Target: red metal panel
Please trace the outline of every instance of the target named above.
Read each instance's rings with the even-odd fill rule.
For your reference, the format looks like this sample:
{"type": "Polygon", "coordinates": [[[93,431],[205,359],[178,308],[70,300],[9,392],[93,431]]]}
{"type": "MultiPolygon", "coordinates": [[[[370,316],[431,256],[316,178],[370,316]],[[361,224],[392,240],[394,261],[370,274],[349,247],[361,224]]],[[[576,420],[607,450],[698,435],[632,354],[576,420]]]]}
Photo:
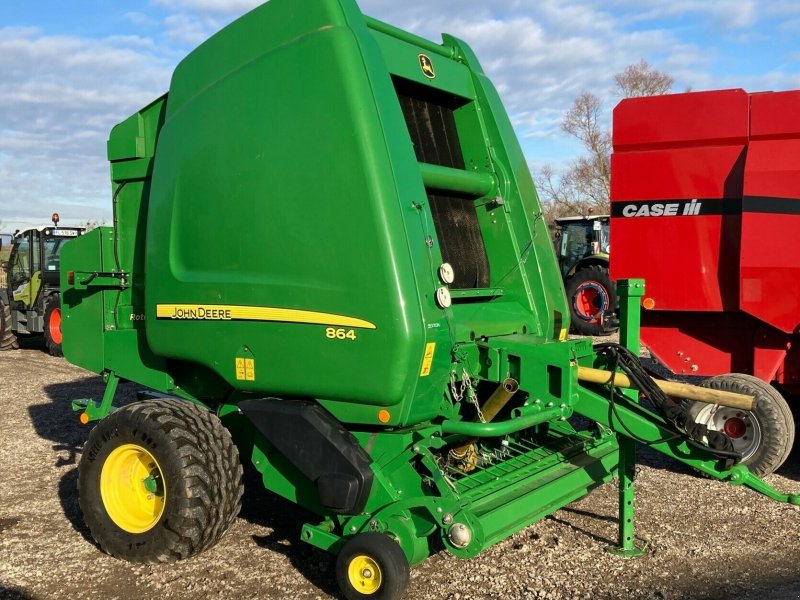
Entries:
{"type": "Polygon", "coordinates": [[[740,265],[741,289],[740,305],[742,310],[785,332],[795,331],[800,323],[800,264],[797,260],[794,245],[800,238],[800,91],[755,94],[751,98],[752,140],[749,145],[745,172],[740,265]]]}
{"type": "Polygon", "coordinates": [[[677,374],[707,376],[731,372],[753,373],[753,340],[757,323],[750,317],[736,313],[674,312],[645,311],[642,315],[641,337],[643,342],[659,360],[677,374]]]}
{"type": "Polygon", "coordinates": [[[719,143],[745,143],[748,135],[748,94],[741,89],[666,95],[644,98],[625,99],[618,104],[613,113],[613,144],[616,152],[628,147],[652,148],[662,146],[675,147],[687,145],[713,145],[719,143]]]}
{"type": "Polygon", "coordinates": [[[784,92],[772,92],[756,93],[751,95],[751,129],[750,133],[751,139],[758,139],[764,137],[773,139],[788,136],[797,137],[800,133],[800,91],[788,91],[784,92]]]}
{"type": "Polygon", "coordinates": [[[740,197],[742,192],[742,155],[745,147],[742,143],[723,146],[634,151],[614,152],[611,163],[611,202],[642,200],[740,197]]]}
{"type": "Polygon", "coordinates": [[[742,371],[800,389],[800,337],[797,333],[800,322],[800,265],[792,246],[800,237],[800,91],[748,95],[739,89],[717,92],[693,93],[623,101],[614,112],[612,183],[612,277],[645,277],[647,284],[646,296],[655,299],[655,310],[643,312],[642,341],[675,373],[703,375],[742,371]],[[657,204],[661,215],[670,201],[679,203],[669,216],[647,216],[657,204]],[[690,199],[706,203],[703,211],[684,210],[690,199]]]}
{"type": "Polygon", "coordinates": [[[655,300],[655,310],[688,310],[711,311],[735,310],[738,299],[738,216],[726,216],[635,218],[616,218],[612,220],[611,235],[611,275],[613,279],[640,277],[646,279],[646,297],[655,300]]]}
{"type": "MultiPolygon", "coordinates": [[[[708,104],[720,95],[727,103],[727,108],[718,115],[731,120],[708,121],[702,133],[718,141],[727,127],[729,145],[691,146],[704,140],[685,140],[678,143],[683,147],[648,149],[643,132],[625,134],[625,140],[639,145],[616,149],[612,157],[611,199],[614,206],[611,230],[611,272],[613,279],[643,277],[647,282],[647,295],[656,301],[656,310],[694,310],[709,311],[736,310],[738,303],[739,216],[735,215],[662,216],[658,217],[615,216],[634,212],[624,208],[630,201],[663,201],[656,204],[669,205],[675,200],[740,198],[742,193],[743,155],[742,132],[746,133],[747,97],[736,92],[702,93],[666,97],[686,108],[686,96],[692,96],[692,104],[703,108],[699,112],[707,114],[708,104]],[[735,119],[730,114],[734,106],[742,113],[735,119]]],[[[627,118],[640,122],[634,107],[641,106],[641,113],[657,120],[660,125],[666,123],[665,110],[652,111],[650,104],[664,105],[663,97],[627,101],[627,111],[615,111],[614,129],[627,130],[627,118]]],[[[688,135],[682,124],[673,116],[668,124],[688,135]]],[[[669,130],[656,132],[656,145],[662,143],[669,130]]]]}
{"type": "Polygon", "coordinates": [[[783,215],[744,213],[742,219],[742,244],[740,262],[741,289],[740,306],[742,310],[787,333],[795,331],[800,323],[800,267],[794,245],[800,238],[800,215],[783,215]]]}
{"type": "Polygon", "coordinates": [[[652,354],[677,374],[709,376],[732,372],[748,373],[767,381],[794,384],[800,382],[800,373],[798,369],[798,353],[791,350],[793,337],[762,324],[751,316],[741,313],[667,312],[645,311],[642,316],[641,338],[643,343],[651,349],[652,354]]]}

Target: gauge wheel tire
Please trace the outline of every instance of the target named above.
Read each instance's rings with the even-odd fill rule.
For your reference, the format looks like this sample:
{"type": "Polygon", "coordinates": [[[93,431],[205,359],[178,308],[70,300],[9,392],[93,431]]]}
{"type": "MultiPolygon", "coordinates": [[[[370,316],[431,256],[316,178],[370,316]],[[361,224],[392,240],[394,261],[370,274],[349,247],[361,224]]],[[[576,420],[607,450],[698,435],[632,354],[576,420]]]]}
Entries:
{"type": "Polygon", "coordinates": [[[10,306],[1,300],[0,301],[0,350],[13,350],[19,348],[19,343],[17,338],[13,331],[13,325],[10,306]]]}
{"type": "Polygon", "coordinates": [[[60,299],[60,295],[56,292],[45,299],[44,308],[44,343],[50,355],[55,356],[63,356],[62,345],[63,338],[61,324],[62,317],[60,299]]]}
{"type": "Polygon", "coordinates": [[[339,587],[346,600],[396,600],[401,598],[408,584],[410,576],[409,562],[399,544],[385,534],[370,532],[356,535],[345,543],[337,558],[336,567],[336,576],[339,587]]]}
{"type": "Polygon", "coordinates": [[[595,265],[578,269],[566,282],[565,287],[570,309],[572,330],[577,334],[594,336],[611,334],[615,329],[607,326],[604,322],[603,316],[610,316],[615,310],[618,303],[616,287],[611,280],[607,268],[595,265]]]}
{"type": "Polygon", "coordinates": [[[93,429],[86,444],[78,473],[79,502],[86,524],[102,550],[115,557],[134,562],[151,563],[171,562],[198,554],[215,544],[231,526],[240,509],[243,490],[242,468],[236,446],[217,416],[185,400],[157,399],[138,402],[113,412],[93,429]]]}
{"type": "Polygon", "coordinates": [[[795,431],[793,415],[785,399],[774,387],[753,376],[744,374],[724,374],[707,379],[701,385],[709,388],[734,392],[755,396],[758,404],[753,412],[698,402],[691,403],[688,414],[694,421],[725,434],[730,438],[736,451],[743,455],[742,463],[760,477],[770,474],[780,467],[788,456],[794,443],[795,431]]]}

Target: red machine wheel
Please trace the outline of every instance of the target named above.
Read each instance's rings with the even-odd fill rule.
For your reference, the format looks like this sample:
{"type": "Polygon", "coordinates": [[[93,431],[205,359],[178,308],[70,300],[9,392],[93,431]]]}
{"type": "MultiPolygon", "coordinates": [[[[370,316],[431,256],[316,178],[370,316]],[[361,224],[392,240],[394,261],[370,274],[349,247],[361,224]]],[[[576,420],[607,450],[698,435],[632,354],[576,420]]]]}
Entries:
{"type": "Polygon", "coordinates": [[[774,387],[755,377],[743,374],[724,374],[705,380],[702,385],[710,388],[736,392],[756,396],[757,405],[754,411],[748,411],[696,402],[691,405],[689,412],[692,419],[712,430],[720,431],[730,438],[735,450],[742,454],[742,463],[750,468],[757,476],[765,476],[775,471],[786,459],[793,445],[795,432],[793,416],[785,399],[774,387]]]}
{"type": "Polygon", "coordinates": [[[56,293],[50,296],[45,300],[44,321],[44,341],[49,353],[54,356],[62,356],[62,342],[63,338],[61,328],[60,294],[56,293]]]}
{"type": "Polygon", "coordinates": [[[606,321],[617,305],[616,289],[609,276],[607,268],[597,265],[593,265],[577,270],[566,282],[566,291],[570,307],[572,327],[574,332],[584,335],[604,335],[612,332],[614,328],[608,326],[606,321]]]}

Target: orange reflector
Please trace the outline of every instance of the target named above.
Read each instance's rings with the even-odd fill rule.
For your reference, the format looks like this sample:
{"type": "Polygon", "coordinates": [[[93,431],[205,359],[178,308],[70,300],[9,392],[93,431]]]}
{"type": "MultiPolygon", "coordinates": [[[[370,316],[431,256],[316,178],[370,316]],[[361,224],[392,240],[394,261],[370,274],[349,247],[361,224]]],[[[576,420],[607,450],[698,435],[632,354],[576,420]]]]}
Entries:
{"type": "Polygon", "coordinates": [[[89,423],[89,418],[88,414],[85,412],[80,414],[79,419],[81,423],[85,425],[89,423]]]}
{"type": "Polygon", "coordinates": [[[70,285],[74,285],[74,271],[69,271],[67,274],[67,278],[69,286],[70,285]]]}
{"type": "Polygon", "coordinates": [[[378,412],[378,418],[381,423],[386,423],[390,421],[391,416],[388,410],[383,409],[378,412]]]}
{"type": "Polygon", "coordinates": [[[642,304],[643,308],[647,309],[648,310],[652,310],[655,306],[655,301],[653,298],[649,297],[648,298],[644,298],[642,304]]]}

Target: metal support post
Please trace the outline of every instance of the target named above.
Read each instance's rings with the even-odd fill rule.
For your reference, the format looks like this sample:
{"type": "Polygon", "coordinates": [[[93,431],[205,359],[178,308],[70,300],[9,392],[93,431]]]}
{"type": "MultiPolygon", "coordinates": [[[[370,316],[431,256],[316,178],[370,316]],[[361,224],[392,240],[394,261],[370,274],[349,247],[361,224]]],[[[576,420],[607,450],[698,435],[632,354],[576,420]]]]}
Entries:
{"type": "MultiPolygon", "coordinates": [[[[636,461],[635,442],[628,437],[617,434],[619,449],[618,481],[619,485],[619,525],[617,546],[608,548],[609,552],[618,556],[629,557],[641,556],[646,551],[646,543],[637,546],[634,531],[634,489],[633,485],[636,461]]],[[[618,292],[620,304],[620,344],[629,349],[636,357],[640,354],[640,300],[644,293],[644,281],[640,279],[631,279],[618,281],[618,292]]],[[[638,392],[634,390],[616,390],[616,393],[624,393],[634,401],[638,400],[638,392]]]]}
{"type": "Polygon", "coordinates": [[[82,411],[80,417],[80,422],[84,424],[102,419],[114,410],[113,402],[120,379],[113,371],[108,371],[102,375],[106,383],[106,386],[102,400],[99,406],[94,400],[88,399],[72,400],[72,410],[78,412],[82,411]]]}

